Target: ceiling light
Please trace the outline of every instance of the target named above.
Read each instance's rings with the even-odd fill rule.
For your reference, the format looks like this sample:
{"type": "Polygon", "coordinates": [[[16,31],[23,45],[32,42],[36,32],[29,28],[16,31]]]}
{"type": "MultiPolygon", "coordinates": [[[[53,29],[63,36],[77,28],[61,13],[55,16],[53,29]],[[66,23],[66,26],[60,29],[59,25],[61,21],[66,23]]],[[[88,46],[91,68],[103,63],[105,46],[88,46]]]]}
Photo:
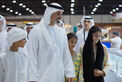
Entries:
{"type": "Polygon", "coordinates": [[[116,10],[119,10],[119,8],[116,8],[116,10]]]}
{"type": "Polygon", "coordinates": [[[91,12],[91,14],[94,14],[94,12],[91,12]]]}
{"type": "Polygon", "coordinates": [[[5,5],[2,5],[2,8],[5,8],[5,5]]]}
{"type": "Polygon", "coordinates": [[[94,8],[93,11],[95,12],[97,9],[98,8],[94,8]]]}
{"type": "Polygon", "coordinates": [[[25,8],[27,6],[24,5],[21,7],[25,8]]]}
{"type": "Polygon", "coordinates": [[[47,4],[46,3],[42,4],[47,7],[47,4]]]}
{"type": "Polygon", "coordinates": [[[20,3],[19,6],[22,6],[24,4],[20,3]]]}
{"type": "Polygon", "coordinates": [[[16,0],[13,0],[12,3],[16,3],[16,0]]]}
{"type": "Polygon", "coordinates": [[[70,8],[70,11],[74,11],[74,9],[72,8],[70,8]]]}
{"type": "Polygon", "coordinates": [[[19,16],[23,14],[19,13],[18,16],[19,14],[19,16]]]}
{"type": "Polygon", "coordinates": [[[71,0],[71,2],[75,2],[75,0],[71,0]]]}
{"type": "Polygon", "coordinates": [[[98,5],[95,5],[95,7],[98,7],[98,5]]]}
{"type": "Polygon", "coordinates": [[[113,12],[116,12],[115,8],[114,10],[113,8],[113,12]]]}
{"type": "Polygon", "coordinates": [[[30,8],[26,8],[27,12],[29,9],[30,8]]]}
{"type": "Polygon", "coordinates": [[[43,0],[42,1],[42,3],[45,3],[47,1],[43,0]]]}
{"type": "Polygon", "coordinates": [[[103,0],[99,0],[99,2],[103,2],[103,0]]]}
{"type": "Polygon", "coordinates": [[[122,7],[122,5],[119,5],[119,7],[122,7]]]}
{"type": "Polygon", "coordinates": [[[74,12],[71,12],[71,14],[74,14],[74,12]]]}
{"type": "Polygon", "coordinates": [[[10,10],[10,12],[13,12],[13,10],[10,10]]]}
{"type": "Polygon", "coordinates": [[[29,10],[29,12],[32,12],[32,10],[29,10]]]}
{"type": "Polygon", "coordinates": [[[46,6],[46,3],[42,4],[46,6]]]}
{"type": "Polygon", "coordinates": [[[11,9],[9,8],[5,9],[8,11],[11,9]]]}
{"type": "Polygon", "coordinates": [[[74,7],[75,4],[73,3],[71,3],[71,7],[74,7]]]}
{"type": "Polygon", "coordinates": [[[31,14],[34,14],[34,12],[31,12],[31,14]]]}
{"type": "Polygon", "coordinates": [[[110,14],[114,13],[112,12],[111,10],[110,14]]]}
{"type": "Polygon", "coordinates": [[[99,6],[102,4],[100,3],[96,4],[99,6]]]}
{"type": "Polygon", "coordinates": [[[18,12],[15,12],[15,14],[18,14],[18,12]]]}

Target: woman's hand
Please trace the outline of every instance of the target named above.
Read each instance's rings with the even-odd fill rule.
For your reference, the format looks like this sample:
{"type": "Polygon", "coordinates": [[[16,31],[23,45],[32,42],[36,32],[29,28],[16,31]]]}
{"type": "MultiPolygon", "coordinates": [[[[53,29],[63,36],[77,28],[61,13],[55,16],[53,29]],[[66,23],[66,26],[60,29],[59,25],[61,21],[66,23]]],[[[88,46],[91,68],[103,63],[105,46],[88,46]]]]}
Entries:
{"type": "Polygon", "coordinates": [[[102,71],[98,69],[94,69],[94,75],[95,77],[104,76],[104,71],[102,71]]]}

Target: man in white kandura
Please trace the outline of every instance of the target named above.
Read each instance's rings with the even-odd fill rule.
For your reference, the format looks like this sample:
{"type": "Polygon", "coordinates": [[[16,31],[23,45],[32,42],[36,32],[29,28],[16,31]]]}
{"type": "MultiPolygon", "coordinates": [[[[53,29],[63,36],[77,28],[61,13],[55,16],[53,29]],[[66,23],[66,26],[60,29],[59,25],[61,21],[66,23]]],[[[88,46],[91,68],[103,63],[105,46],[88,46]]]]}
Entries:
{"type": "Polygon", "coordinates": [[[7,33],[6,22],[5,18],[1,15],[0,16],[0,53],[1,53],[5,52],[7,43],[6,39],[7,33]]]}
{"type": "Polygon", "coordinates": [[[29,55],[31,58],[31,73],[32,71],[31,77],[34,77],[30,79],[30,82],[64,82],[65,75],[69,80],[69,82],[73,82],[73,77],[75,77],[75,75],[73,63],[71,56],[69,51],[67,38],[66,33],[64,30],[57,25],[56,24],[57,21],[61,19],[63,11],[63,10],[62,6],[57,3],[51,3],[46,9],[44,15],[44,16],[41,20],[39,24],[35,27],[34,27],[30,33],[29,37],[31,37],[28,41],[26,47],[28,51],[29,55]]]}
{"type": "Polygon", "coordinates": [[[7,26],[7,32],[11,30],[11,29],[16,27],[16,24],[12,23],[8,23],[7,26]]]}
{"type": "Polygon", "coordinates": [[[81,49],[79,48],[83,46],[88,35],[89,30],[93,25],[94,27],[94,19],[93,21],[92,17],[88,16],[83,16],[81,20],[82,29],[79,30],[76,34],[78,38],[78,40],[74,48],[74,51],[79,53],[81,51],[78,49],[81,49]]]}

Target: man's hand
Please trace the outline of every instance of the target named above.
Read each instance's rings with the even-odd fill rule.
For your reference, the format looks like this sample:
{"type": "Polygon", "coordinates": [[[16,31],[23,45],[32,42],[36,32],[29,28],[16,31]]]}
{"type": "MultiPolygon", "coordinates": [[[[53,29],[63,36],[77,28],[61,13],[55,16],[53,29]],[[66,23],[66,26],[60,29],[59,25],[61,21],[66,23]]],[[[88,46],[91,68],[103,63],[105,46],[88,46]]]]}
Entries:
{"type": "Polygon", "coordinates": [[[68,78],[68,82],[73,82],[73,78],[68,78]]]}
{"type": "Polygon", "coordinates": [[[98,69],[94,69],[94,76],[97,77],[105,75],[104,74],[104,72],[98,69]]]}

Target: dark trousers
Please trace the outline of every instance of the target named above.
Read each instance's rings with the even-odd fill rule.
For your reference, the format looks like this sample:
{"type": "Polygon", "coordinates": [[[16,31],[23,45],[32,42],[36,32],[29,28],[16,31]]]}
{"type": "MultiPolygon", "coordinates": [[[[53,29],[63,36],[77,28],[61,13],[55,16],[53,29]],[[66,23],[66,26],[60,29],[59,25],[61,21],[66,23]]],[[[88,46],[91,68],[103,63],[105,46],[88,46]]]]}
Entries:
{"type": "Polygon", "coordinates": [[[103,76],[101,76],[99,77],[88,78],[84,78],[84,82],[104,82],[104,80],[103,76]]]}

